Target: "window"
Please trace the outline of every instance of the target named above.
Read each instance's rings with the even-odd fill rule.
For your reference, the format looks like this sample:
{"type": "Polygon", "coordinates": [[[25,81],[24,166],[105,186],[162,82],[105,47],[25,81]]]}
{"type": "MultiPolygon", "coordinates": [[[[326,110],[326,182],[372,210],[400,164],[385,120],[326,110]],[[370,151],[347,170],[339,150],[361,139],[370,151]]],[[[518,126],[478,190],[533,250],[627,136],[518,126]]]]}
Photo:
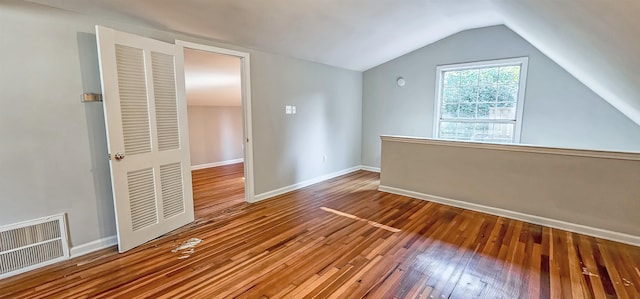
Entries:
{"type": "Polygon", "coordinates": [[[520,133],[528,57],[520,58],[441,66],[437,68],[437,75],[439,82],[435,113],[434,136],[442,139],[463,140],[487,142],[516,143],[520,141],[520,133]]]}

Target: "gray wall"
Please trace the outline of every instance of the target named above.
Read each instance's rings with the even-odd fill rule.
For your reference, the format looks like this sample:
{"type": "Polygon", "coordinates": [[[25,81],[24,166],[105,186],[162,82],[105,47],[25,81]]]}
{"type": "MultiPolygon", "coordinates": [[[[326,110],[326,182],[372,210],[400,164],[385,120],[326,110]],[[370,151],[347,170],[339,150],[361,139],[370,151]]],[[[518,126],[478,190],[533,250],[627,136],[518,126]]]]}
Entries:
{"type": "Polygon", "coordinates": [[[436,83],[436,65],[527,56],[529,58],[527,84],[525,98],[521,143],[526,144],[573,148],[640,151],[640,127],[618,111],[523,39],[504,26],[494,26],[461,32],[364,72],[363,106],[362,163],[369,166],[380,166],[380,135],[399,135],[425,137],[433,137],[434,103],[436,83]],[[396,80],[400,75],[408,81],[405,87],[397,87],[396,80]]]}
{"type": "Polygon", "coordinates": [[[193,166],[243,158],[243,136],[242,107],[193,106],[188,106],[189,137],[191,164],[193,166]]]}
{"type": "MultiPolygon", "coordinates": [[[[30,10],[14,6],[10,3],[0,4],[0,40],[3,57],[0,68],[0,139],[3,143],[0,152],[0,225],[67,212],[72,242],[77,245],[115,234],[114,217],[103,114],[101,104],[80,102],[80,96],[86,88],[87,92],[100,92],[99,84],[95,84],[96,74],[87,74],[85,78],[94,80],[93,84],[83,82],[84,70],[81,61],[91,60],[90,49],[85,49],[87,37],[77,33],[93,31],[91,24],[70,16],[58,14],[51,10],[30,10]]],[[[93,60],[97,64],[97,57],[94,53],[93,60]]]]}
{"type": "Polygon", "coordinates": [[[262,193],[360,164],[361,109],[362,73],[340,69],[181,35],[94,19],[20,1],[11,0],[0,3],[0,39],[3,57],[0,67],[0,137],[3,143],[0,154],[0,225],[8,224],[62,212],[68,213],[71,239],[74,246],[116,234],[106,148],[106,141],[101,104],[79,103],[82,92],[99,92],[94,40],[94,24],[98,23],[115,29],[170,42],[179,39],[249,52],[251,56],[251,71],[256,193],[262,193]],[[292,117],[284,115],[284,104],[298,105],[298,114],[292,117]],[[322,163],[323,152],[329,157],[327,163],[322,163]]]}
{"type": "Polygon", "coordinates": [[[350,167],[360,165],[361,145],[362,73],[342,70],[324,65],[263,53],[255,52],[251,57],[253,127],[255,170],[256,176],[255,193],[259,194],[350,167]],[[285,105],[293,105],[297,107],[297,115],[285,115],[285,105]],[[254,78],[263,78],[262,82],[255,82],[254,78]],[[327,162],[323,161],[323,155],[327,155],[327,162]]]}
{"type": "Polygon", "coordinates": [[[640,162],[638,154],[616,155],[605,157],[585,156],[590,154],[601,155],[602,153],[577,152],[579,156],[568,154],[564,151],[551,149],[534,149],[528,152],[507,150],[518,145],[469,147],[469,143],[423,140],[428,144],[419,144],[420,140],[383,140],[381,185],[420,193],[426,195],[437,196],[469,203],[532,215],[636,236],[635,243],[640,239],[640,202],[637,197],[640,192],[640,162]]]}

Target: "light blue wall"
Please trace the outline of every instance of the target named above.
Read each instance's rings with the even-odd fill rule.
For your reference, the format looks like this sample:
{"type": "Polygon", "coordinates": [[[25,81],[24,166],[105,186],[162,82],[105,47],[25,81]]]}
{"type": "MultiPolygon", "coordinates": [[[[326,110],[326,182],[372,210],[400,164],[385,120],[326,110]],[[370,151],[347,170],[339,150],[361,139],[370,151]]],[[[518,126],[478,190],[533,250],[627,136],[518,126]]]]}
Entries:
{"type": "Polygon", "coordinates": [[[640,127],[629,119],[519,36],[504,26],[494,26],[462,32],[400,57],[364,72],[363,103],[362,160],[364,165],[378,167],[380,163],[380,135],[399,135],[425,137],[433,137],[434,103],[436,83],[436,66],[440,65],[517,57],[529,56],[528,73],[524,109],[521,143],[557,147],[635,151],[640,151],[640,127]],[[407,80],[405,87],[397,87],[396,80],[400,75],[407,80]]]}

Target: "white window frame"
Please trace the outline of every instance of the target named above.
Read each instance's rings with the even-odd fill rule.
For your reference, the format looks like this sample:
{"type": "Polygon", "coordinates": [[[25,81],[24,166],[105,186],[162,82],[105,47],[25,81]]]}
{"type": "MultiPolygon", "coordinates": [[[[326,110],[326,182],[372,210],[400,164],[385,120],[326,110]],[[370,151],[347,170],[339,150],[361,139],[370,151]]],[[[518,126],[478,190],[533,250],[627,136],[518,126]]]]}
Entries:
{"type": "MultiPolygon", "coordinates": [[[[468,63],[452,64],[437,66],[436,71],[437,84],[436,93],[434,104],[435,104],[434,126],[433,135],[435,139],[440,139],[439,134],[440,124],[442,120],[441,115],[442,98],[444,87],[444,72],[449,71],[455,71],[481,68],[520,65],[520,72],[518,96],[516,107],[516,116],[513,143],[520,143],[522,123],[524,108],[524,101],[526,90],[526,86],[528,63],[528,57],[520,57],[515,58],[481,61],[468,63]]],[[[473,122],[502,123],[515,123],[511,120],[489,119],[443,119],[444,121],[473,122]]],[[[454,141],[462,141],[460,140],[451,140],[454,141]]],[[[482,141],[473,141],[476,142],[484,142],[482,141]]]]}

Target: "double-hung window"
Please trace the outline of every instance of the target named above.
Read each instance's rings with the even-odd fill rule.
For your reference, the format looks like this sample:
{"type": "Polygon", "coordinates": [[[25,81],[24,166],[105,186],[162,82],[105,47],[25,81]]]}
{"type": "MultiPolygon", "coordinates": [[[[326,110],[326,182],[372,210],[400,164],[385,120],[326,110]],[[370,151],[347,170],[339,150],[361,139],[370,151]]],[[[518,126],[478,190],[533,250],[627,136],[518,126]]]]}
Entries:
{"type": "Polygon", "coordinates": [[[509,143],[516,143],[520,142],[520,136],[528,57],[520,58],[488,61],[472,63],[438,66],[437,71],[438,82],[434,136],[443,139],[509,143]]]}

